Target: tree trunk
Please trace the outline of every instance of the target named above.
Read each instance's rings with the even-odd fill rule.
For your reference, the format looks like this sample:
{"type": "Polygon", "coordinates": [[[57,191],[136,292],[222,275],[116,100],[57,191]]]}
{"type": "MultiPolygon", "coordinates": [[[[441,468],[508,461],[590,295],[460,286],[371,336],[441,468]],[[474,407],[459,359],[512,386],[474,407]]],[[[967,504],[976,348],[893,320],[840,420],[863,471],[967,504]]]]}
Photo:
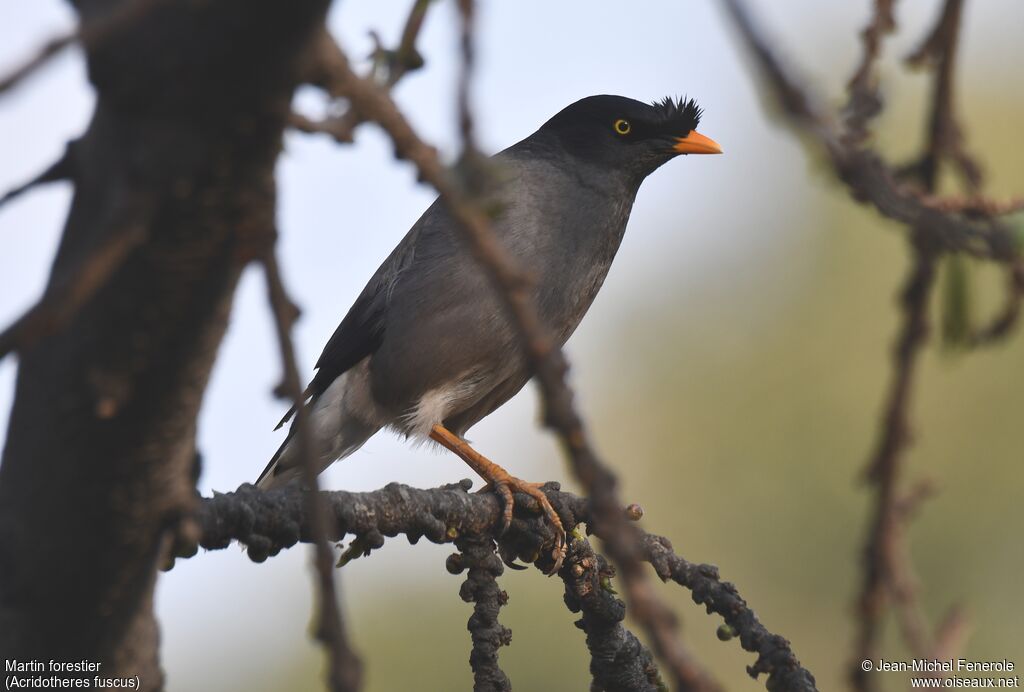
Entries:
{"type": "Polygon", "coordinates": [[[293,91],[301,76],[307,47],[322,28],[327,0],[181,2],[80,0],[90,79],[97,90],[97,106],[87,131],[70,149],[75,194],[47,291],[65,281],[102,245],[126,243],[127,257],[59,333],[42,338],[20,353],[16,395],[0,470],[0,658],[82,660],[100,663],[103,677],[140,677],[144,690],[161,689],[157,627],[151,605],[157,572],[194,501],[196,418],[242,268],[274,238],[275,198],[274,168],[293,91]]]}

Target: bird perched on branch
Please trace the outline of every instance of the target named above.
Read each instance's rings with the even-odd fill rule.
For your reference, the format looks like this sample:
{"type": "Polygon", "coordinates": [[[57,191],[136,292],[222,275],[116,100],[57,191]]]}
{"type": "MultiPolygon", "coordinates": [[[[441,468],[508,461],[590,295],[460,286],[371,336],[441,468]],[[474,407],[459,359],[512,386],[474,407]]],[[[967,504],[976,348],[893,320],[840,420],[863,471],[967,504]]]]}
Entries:
{"type": "MultiPolygon", "coordinates": [[[[432,439],[460,456],[504,498],[506,527],[511,518],[513,490],[537,499],[556,531],[556,554],[564,552],[564,532],[558,517],[537,485],[519,480],[477,452],[463,438],[465,432],[516,394],[532,376],[522,350],[521,339],[487,276],[461,240],[452,217],[442,203],[435,200],[376,271],[334,333],[317,362],[317,371],[305,392],[305,408],[318,472],[354,452],[385,426],[408,436],[432,439]]],[[[693,100],[664,99],[651,105],[619,96],[591,96],[569,105],[525,139],[493,157],[502,177],[495,194],[501,210],[492,227],[510,256],[534,277],[533,294],[540,317],[559,346],[574,332],[602,285],[622,239],[634,199],[644,178],[678,155],[722,153],[717,143],[695,131],[702,113],[693,100]]],[[[301,466],[294,426],[257,481],[258,486],[269,489],[301,478],[301,466]]]]}

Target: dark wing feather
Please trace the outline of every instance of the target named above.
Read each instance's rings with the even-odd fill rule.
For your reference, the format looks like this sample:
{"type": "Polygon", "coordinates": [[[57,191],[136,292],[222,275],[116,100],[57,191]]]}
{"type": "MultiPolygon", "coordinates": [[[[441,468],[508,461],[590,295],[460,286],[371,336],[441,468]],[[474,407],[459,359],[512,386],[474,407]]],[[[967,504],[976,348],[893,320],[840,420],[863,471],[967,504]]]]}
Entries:
{"type": "MultiPolygon", "coordinates": [[[[324,392],[335,379],[379,348],[384,336],[385,315],[390,294],[403,270],[412,262],[424,222],[434,214],[439,204],[435,201],[414,225],[377,270],[337,328],[325,347],[315,366],[317,371],[304,393],[304,399],[315,398],[324,392]]],[[[276,427],[281,427],[295,414],[293,406],[276,427]]]]}
{"type": "MultiPolygon", "coordinates": [[[[317,371],[304,393],[304,399],[315,398],[324,392],[334,380],[378,348],[383,337],[384,330],[385,292],[379,276],[375,276],[365,288],[330,338],[315,366],[317,371]]],[[[296,409],[292,406],[274,429],[279,429],[292,418],[296,409]]]]}
{"type": "Polygon", "coordinates": [[[375,278],[364,289],[331,337],[315,365],[317,371],[306,392],[311,396],[317,396],[327,389],[334,380],[373,352],[380,346],[384,332],[385,292],[380,281],[375,278]]]}

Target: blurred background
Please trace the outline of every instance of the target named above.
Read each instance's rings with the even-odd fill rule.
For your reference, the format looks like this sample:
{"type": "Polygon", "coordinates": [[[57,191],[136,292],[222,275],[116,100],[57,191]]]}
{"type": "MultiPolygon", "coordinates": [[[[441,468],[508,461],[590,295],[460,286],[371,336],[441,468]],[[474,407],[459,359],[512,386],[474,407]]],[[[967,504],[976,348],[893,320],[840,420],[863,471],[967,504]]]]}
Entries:
{"type": "MultiPolygon", "coordinates": [[[[873,440],[897,321],[894,297],[908,261],[902,230],[852,202],[821,164],[763,111],[755,78],[718,7],[711,2],[557,3],[480,3],[480,60],[474,99],[481,142],[493,152],[520,140],[562,107],[586,94],[615,93],[646,100],[688,93],[707,109],[701,130],[721,143],[727,155],[675,160],[644,183],[615,266],[588,317],[568,345],[574,384],[600,450],[622,477],[624,499],[644,505],[646,529],[668,536],[687,559],[717,563],[771,629],[785,635],[824,690],[841,688],[852,639],[851,613],[869,497],[857,480],[873,440]]],[[[924,605],[934,621],[953,603],[965,603],[974,621],[967,658],[1024,660],[1020,579],[1024,564],[1020,411],[1024,405],[1024,337],[963,357],[930,347],[912,408],[918,442],[909,456],[908,479],[935,478],[942,492],[926,505],[909,533],[924,605]]],[[[304,311],[296,339],[305,376],[365,281],[433,198],[377,130],[363,126],[354,145],[342,148],[323,137],[289,133],[279,166],[281,239],[285,277],[304,311]]],[[[309,638],[312,583],[307,548],[295,548],[258,566],[234,548],[182,561],[159,581],[157,596],[169,690],[318,689],[323,660],[309,638]]],[[[352,562],[340,574],[349,627],[365,659],[367,690],[470,689],[468,617],[472,609],[457,598],[460,581],[442,566],[452,548],[393,539],[369,559],[352,562]]],[[[230,490],[256,477],[281,439],[272,429],[286,407],[270,395],[280,373],[261,276],[251,271],[241,285],[199,424],[203,492],[230,490]]],[[[986,165],[992,194],[1008,195],[1024,189],[1024,92],[1020,89],[1024,3],[989,0],[966,7],[957,97],[971,147],[986,165]]],[[[7,189],[45,168],[86,125],[93,99],[79,51],[68,51],[0,101],[0,189],[7,189]]],[[[507,572],[500,582],[511,598],[500,618],[515,634],[500,658],[518,690],[584,690],[589,684],[585,646],[561,600],[562,583],[530,572],[507,572]]],[[[781,47],[837,104],[860,50],[858,35],[871,4],[791,0],[757,7],[781,47]]],[[[39,296],[71,196],[61,183],[29,193],[0,211],[0,323],[8,323],[39,296]]],[[[458,150],[454,104],[457,29],[453,3],[436,3],[419,43],[428,65],[402,82],[395,95],[420,132],[450,158],[458,150]]],[[[888,108],[878,123],[878,140],[894,161],[909,157],[921,143],[927,80],[904,71],[898,60],[928,31],[940,4],[935,0],[909,0],[897,6],[901,33],[886,43],[882,74],[888,108]]],[[[325,487],[369,491],[392,481],[430,487],[470,475],[460,460],[381,434],[321,478],[325,487]]],[[[477,447],[524,479],[571,481],[552,440],[537,428],[537,394],[531,386],[471,432],[477,447]]],[[[0,73],[5,73],[48,38],[73,27],[73,13],[59,0],[0,4],[0,73]]],[[[764,689],[743,672],[754,657],[714,636],[719,619],[706,616],[680,587],[661,591],[683,615],[685,641],[729,689],[764,689]]],[[[351,0],[334,4],[329,25],[354,57],[369,55],[371,28],[395,46],[409,3],[351,0]]],[[[997,309],[1001,274],[979,267],[978,311],[997,309]]],[[[15,360],[0,361],[0,419],[5,420],[12,400],[15,360]]],[[[300,109],[315,115],[324,105],[311,89],[297,94],[300,109]]],[[[893,626],[888,627],[886,657],[905,658],[893,626]]],[[[889,673],[885,685],[904,688],[905,678],[889,673]]]]}

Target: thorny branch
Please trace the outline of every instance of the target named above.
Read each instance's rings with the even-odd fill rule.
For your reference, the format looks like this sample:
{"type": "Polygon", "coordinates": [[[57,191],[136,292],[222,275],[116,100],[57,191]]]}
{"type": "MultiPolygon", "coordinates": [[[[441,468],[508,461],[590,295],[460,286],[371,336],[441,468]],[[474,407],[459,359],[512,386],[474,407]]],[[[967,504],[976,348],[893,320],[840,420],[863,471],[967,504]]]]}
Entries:
{"type": "Polygon", "coordinates": [[[303,484],[313,491],[303,493],[314,549],[314,565],[317,577],[319,604],[319,614],[315,633],[327,651],[330,663],[329,678],[330,688],[335,692],[354,692],[361,687],[362,668],[360,660],[349,645],[336,592],[333,552],[327,538],[329,519],[319,488],[311,435],[308,426],[291,334],[291,329],[298,312],[286,293],[273,247],[269,247],[261,259],[268,287],[268,299],[273,313],[283,369],[282,391],[295,407],[298,451],[301,460],[303,484]]]}
{"type": "MultiPolygon", "coordinates": [[[[470,481],[428,490],[393,483],[378,491],[359,493],[340,491],[320,492],[329,509],[328,539],[339,542],[351,533],[359,543],[379,549],[385,538],[404,534],[413,545],[424,537],[435,543],[449,543],[462,536],[494,536],[502,522],[502,506],[492,493],[469,493],[470,481]]],[[[731,583],[722,581],[715,566],[691,563],[674,553],[667,539],[649,534],[632,524],[636,530],[638,556],[652,565],[662,581],[672,580],[691,591],[693,600],[726,620],[720,636],[737,638],[744,650],[759,656],[748,669],[753,677],[767,672],[767,689],[808,692],[815,689],[813,676],[801,666],[786,639],[767,630],[731,583]]],[[[304,492],[293,486],[263,492],[246,483],[233,492],[200,499],[196,518],[201,530],[200,546],[209,550],[226,548],[233,540],[246,545],[249,557],[258,563],[301,541],[312,541],[304,492]]],[[[629,633],[612,623],[621,621],[621,612],[609,600],[601,579],[612,574],[574,535],[570,552],[559,573],[572,597],[566,604],[575,611],[578,605],[583,615],[582,626],[591,642],[591,655],[603,657],[614,651],[615,660],[636,673],[630,686],[616,687],[612,683],[624,669],[612,670],[603,658],[591,667],[596,679],[610,689],[646,690],[656,674],[648,656],[629,633]],[[596,568],[600,593],[594,592],[591,570],[596,568]]],[[[553,536],[537,503],[530,496],[516,494],[514,519],[508,532],[496,538],[503,559],[533,560],[553,536]]],[[[543,489],[568,531],[583,523],[604,541],[592,512],[593,501],[557,490],[557,484],[549,484],[543,489]]],[[[181,551],[177,557],[191,557],[194,551],[181,551]]]]}
{"type": "Polygon", "coordinates": [[[346,56],[330,37],[325,37],[321,53],[326,73],[333,75],[329,90],[332,94],[343,95],[362,116],[379,124],[393,140],[397,156],[409,160],[416,165],[421,179],[435,188],[477,261],[487,270],[521,334],[527,358],[541,387],[545,424],[557,432],[575,473],[598,509],[595,518],[609,554],[619,568],[633,616],[641,623],[654,643],[656,651],[667,661],[679,688],[685,690],[711,690],[716,689],[694,665],[678,640],[676,618],[657,596],[639,566],[634,533],[622,518],[621,504],[617,496],[615,476],[598,458],[588,440],[583,423],[574,407],[572,393],[565,381],[567,365],[560,349],[549,337],[533,305],[530,280],[509,258],[491,228],[489,216],[467,196],[445,171],[435,150],[419,139],[386,91],[370,80],[361,78],[353,72],[346,56]]]}

